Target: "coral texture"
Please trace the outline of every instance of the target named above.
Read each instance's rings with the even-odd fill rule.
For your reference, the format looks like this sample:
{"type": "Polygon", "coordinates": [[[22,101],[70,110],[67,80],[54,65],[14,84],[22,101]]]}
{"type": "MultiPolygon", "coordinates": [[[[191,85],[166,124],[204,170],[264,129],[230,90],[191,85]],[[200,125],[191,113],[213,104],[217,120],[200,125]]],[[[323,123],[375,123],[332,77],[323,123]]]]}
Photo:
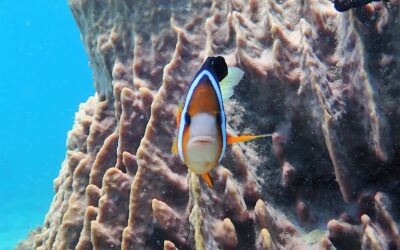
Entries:
{"type": "Polygon", "coordinates": [[[374,2],[366,8],[340,13],[335,10],[332,2],[325,0],[284,1],[236,0],[135,1],[131,0],[100,1],[70,0],[69,4],[82,34],[82,39],[89,56],[97,94],[81,105],[72,130],[68,135],[66,159],[54,183],[55,195],[44,224],[30,235],[30,240],[20,244],[21,249],[267,249],[367,249],[400,249],[399,231],[396,222],[400,205],[400,46],[399,0],[374,2]],[[245,71],[245,78],[237,87],[233,99],[224,104],[231,132],[274,133],[272,139],[234,145],[228,149],[224,161],[212,173],[216,186],[212,190],[170,153],[172,141],[176,131],[175,116],[177,105],[204,59],[213,55],[223,55],[229,65],[237,65],[245,71]]]}

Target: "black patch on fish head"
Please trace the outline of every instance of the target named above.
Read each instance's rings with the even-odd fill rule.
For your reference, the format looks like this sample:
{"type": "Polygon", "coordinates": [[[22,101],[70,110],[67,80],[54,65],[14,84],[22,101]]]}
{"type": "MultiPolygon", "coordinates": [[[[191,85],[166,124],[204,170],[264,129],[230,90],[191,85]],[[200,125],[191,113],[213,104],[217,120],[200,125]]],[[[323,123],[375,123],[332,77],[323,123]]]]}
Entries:
{"type": "Polygon", "coordinates": [[[210,70],[215,76],[217,79],[219,83],[221,81],[227,76],[228,72],[228,68],[224,58],[221,56],[217,56],[219,57],[208,57],[204,63],[203,64],[202,68],[210,70]]]}
{"type": "Polygon", "coordinates": [[[213,69],[216,76],[217,76],[218,82],[219,82],[227,76],[228,72],[228,68],[224,58],[220,56],[216,57],[212,60],[211,65],[213,69]]]}

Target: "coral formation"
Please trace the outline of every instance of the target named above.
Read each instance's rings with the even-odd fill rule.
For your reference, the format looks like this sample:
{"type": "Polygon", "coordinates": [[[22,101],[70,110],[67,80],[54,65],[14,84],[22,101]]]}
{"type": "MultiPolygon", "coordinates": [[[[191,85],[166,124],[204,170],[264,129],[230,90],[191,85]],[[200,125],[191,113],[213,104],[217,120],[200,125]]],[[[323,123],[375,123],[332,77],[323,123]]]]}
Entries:
{"type": "Polygon", "coordinates": [[[399,231],[396,222],[400,198],[400,126],[400,70],[399,27],[399,1],[372,2],[373,10],[362,15],[353,10],[343,13],[336,12],[331,1],[218,0],[180,1],[96,1],[70,0],[69,4],[82,34],[82,38],[90,59],[97,94],[81,105],[72,130],[68,135],[66,159],[54,183],[55,195],[43,226],[32,233],[29,240],[18,245],[20,249],[282,249],[336,249],[400,249],[399,231]],[[216,188],[210,189],[185,167],[170,151],[175,129],[175,116],[177,105],[205,56],[223,55],[229,65],[237,65],[245,71],[245,79],[238,85],[233,99],[225,105],[231,131],[274,132],[271,143],[267,140],[230,146],[222,163],[213,172],[216,188]]]}

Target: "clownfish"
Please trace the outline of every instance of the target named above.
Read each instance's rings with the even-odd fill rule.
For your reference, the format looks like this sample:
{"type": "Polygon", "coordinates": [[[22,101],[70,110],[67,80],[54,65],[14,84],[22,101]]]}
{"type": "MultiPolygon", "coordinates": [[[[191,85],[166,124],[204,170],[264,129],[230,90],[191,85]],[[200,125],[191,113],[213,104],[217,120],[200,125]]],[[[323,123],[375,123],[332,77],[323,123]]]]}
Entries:
{"type": "Polygon", "coordinates": [[[202,179],[212,188],[213,184],[211,177],[210,172],[222,159],[227,145],[238,142],[243,142],[271,135],[252,135],[232,136],[226,130],[226,116],[224,109],[223,101],[229,99],[233,94],[233,87],[237,85],[245,73],[237,67],[228,67],[223,57],[219,56],[217,57],[208,57],[194,78],[189,88],[185,100],[179,104],[176,119],[178,133],[173,142],[172,149],[173,154],[179,154],[180,158],[190,170],[196,174],[201,175],[202,179]]]}

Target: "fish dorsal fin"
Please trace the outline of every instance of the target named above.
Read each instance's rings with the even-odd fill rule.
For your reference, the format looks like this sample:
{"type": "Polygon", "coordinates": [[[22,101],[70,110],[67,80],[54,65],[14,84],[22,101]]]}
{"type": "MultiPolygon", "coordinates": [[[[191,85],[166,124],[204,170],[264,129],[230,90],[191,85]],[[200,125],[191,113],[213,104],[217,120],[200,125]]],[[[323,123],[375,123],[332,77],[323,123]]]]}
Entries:
{"type": "Polygon", "coordinates": [[[220,82],[220,86],[223,100],[228,100],[234,93],[234,88],[239,82],[242,78],[244,74],[244,73],[240,68],[236,67],[228,67],[228,75],[220,82]]]}

